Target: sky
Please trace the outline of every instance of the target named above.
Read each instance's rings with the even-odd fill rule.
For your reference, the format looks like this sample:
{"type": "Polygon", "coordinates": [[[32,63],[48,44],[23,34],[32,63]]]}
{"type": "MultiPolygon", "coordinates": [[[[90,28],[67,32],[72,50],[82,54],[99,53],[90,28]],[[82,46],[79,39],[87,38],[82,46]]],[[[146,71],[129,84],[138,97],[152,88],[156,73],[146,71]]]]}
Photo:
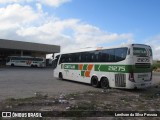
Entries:
{"type": "Polygon", "coordinates": [[[61,52],[69,52],[75,50],[82,49],[88,47],[100,47],[117,46],[117,45],[133,43],[146,44],[151,46],[153,50],[154,59],[160,59],[160,0],[0,0],[0,39],[6,39],[39,43],[58,45],[62,46],[61,47],[61,52]]]}

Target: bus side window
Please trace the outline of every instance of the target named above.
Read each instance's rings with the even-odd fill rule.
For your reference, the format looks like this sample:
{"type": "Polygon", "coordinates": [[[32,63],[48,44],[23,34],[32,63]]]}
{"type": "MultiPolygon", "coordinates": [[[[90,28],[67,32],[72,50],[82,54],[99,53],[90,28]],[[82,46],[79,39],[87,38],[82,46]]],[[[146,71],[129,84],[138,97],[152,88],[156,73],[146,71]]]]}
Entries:
{"type": "Polygon", "coordinates": [[[108,59],[107,53],[102,53],[101,60],[101,62],[107,62],[107,57],[108,59]]]}
{"type": "Polygon", "coordinates": [[[86,62],[91,62],[91,52],[88,52],[86,55],[86,62]]]}
{"type": "Polygon", "coordinates": [[[72,62],[75,62],[75,55],[73,54],[71,54],[71,58],[72,62]]]}
{"type": "Polygon", "coordinates": [[[58,64],[60,64],[64,62],[64,55],[61,55],[60,59],[58,64]]]}
{"type": "Polygon", "coordinates": [[[81,60],[81,54],[80,52],[77,56],[77,60],[79,61],[76,62],[80,62],[81,60]]]}
{"type": "Polygon", "coordinates": [[[81,62],[86,62],[86,53],[81,53],[81,62]]]}
{"type": "Polygon", "coordinates": [[[121,61],[125,59],[127,54],[127,48],[119,48],[115,49],[115,61],[117,62],[121,61]]]}
{"type": "Polygon", "coordinates": [[[92,54],[91,52],[91,61],[89,62],[94,62],[95,57],[93,52],[92,54]]]}
{"type": "Polygon", "coordinates": [[[67,54],[68,62],[73,62],[73,59],[72,54],[68,54],[68,56],[67,54]]]}
{"type": "Polygon", "coordinates": [[[78,55],[79,54],[75,53],[73,55],[73,60],[74,62],[78,62],[78,58],[79,60],[78,56],[78,55]]]}
{"type": "Polygon", "coordinates": [[[63,58],[62,63],[68,63],[69,61],[69,56],[70,55],[67,54],[63,55],[63,58]]]}
{"type": "Polygon", "coordinates": [[[115,62],[115,58],[114,49],[109,49],[106,51],[107,55],[108,59],[107,57],[107,62],[115,62]]]}
{"type": "Polygon", "coordinates": [[[99,52],[96,51],[95,53],[95,57],[94,62],[99,62],[99,52]]]}

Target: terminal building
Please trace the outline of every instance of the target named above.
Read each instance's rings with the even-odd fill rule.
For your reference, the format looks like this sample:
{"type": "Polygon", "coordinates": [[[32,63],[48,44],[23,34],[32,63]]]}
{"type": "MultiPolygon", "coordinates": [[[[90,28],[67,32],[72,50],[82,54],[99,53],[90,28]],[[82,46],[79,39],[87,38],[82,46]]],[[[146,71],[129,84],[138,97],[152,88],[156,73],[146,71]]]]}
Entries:
{"type": "Polygon", "coordinates": [[[0,66],[3,65],[5,65],[6,61],[6,58],[9,56],[27,56],[38,57],[42,57],[46,58],[47,53],[48,54],[52,54],[60,52],[60,46],[55,45],[43,44],[28,42],[16,41],[12,40],[0,39],[0,66]]]}

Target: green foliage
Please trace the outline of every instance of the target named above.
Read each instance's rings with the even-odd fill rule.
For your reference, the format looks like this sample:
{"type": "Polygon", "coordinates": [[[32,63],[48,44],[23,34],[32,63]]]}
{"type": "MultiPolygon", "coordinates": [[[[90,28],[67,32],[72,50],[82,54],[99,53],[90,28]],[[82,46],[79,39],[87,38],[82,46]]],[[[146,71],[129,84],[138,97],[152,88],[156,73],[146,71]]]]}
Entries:
{"type": "Polygon", "coordinates": [[[154,63],[152,66],[153,70],[157,70],[155,69],[160,68],[160,63],[154,63]]]}

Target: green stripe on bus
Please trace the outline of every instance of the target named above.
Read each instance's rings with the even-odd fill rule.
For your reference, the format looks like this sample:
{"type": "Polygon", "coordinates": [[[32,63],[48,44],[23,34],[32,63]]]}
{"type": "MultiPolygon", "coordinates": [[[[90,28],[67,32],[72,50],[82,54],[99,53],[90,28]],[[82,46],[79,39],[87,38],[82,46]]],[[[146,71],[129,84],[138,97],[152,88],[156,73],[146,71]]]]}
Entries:
{"type": "Polygon", "coordinates": [[[84,64],[83,66],[83,70],[87,70],[88,64],[84,64]]]}
{"type": "Polygon", "coordinates": [[[126,73],[130,72],[132,69],[132,65],[108,65],[98,64],[100,65],[95,65],[95,71],[108,72],[113,72],[126,73]]]}
{"type": "Polygon", "coordinates": [[[81,76],[85,76],[84,73],[85,75],[85,71],[81,71],[81,76]]]}
{"type": "Polygon", "coordinates": [[[135,68],[135,66],[133,65],[110,65],[96,64],[94,69],[95,71],[106,72],[111,72],[126,73],[133,72],[138,73],[151,72],[151,68],[135,68]]]}
{"type": "Polygon", "coordinates": [[[103,72],[108,71],[108,65],[95,65],[95,71],[103,71],[101,72],[105,71],[103,72]]]}
{"type": "MultiPolygon", "coordinates": [[[[105,72],[110,72],[125,73],[131,73],[129,72],[142,73],[150,72],[153,70],[150,68],[137,68],[133,65],[118,65],[110,64],[112,65],[101,64],[98,64],[94,65],[94,71],[105,72]]],[[[78,70],[79,68],[78,69],[78,64],[64,64],[60,67],[63,69],[78,70]]],[[[83,71],[81,71],[81,75],[84,76],[84,71],[86,71],[88,66],[88,64],[84,64],[83,67],[83,71]]]]}

